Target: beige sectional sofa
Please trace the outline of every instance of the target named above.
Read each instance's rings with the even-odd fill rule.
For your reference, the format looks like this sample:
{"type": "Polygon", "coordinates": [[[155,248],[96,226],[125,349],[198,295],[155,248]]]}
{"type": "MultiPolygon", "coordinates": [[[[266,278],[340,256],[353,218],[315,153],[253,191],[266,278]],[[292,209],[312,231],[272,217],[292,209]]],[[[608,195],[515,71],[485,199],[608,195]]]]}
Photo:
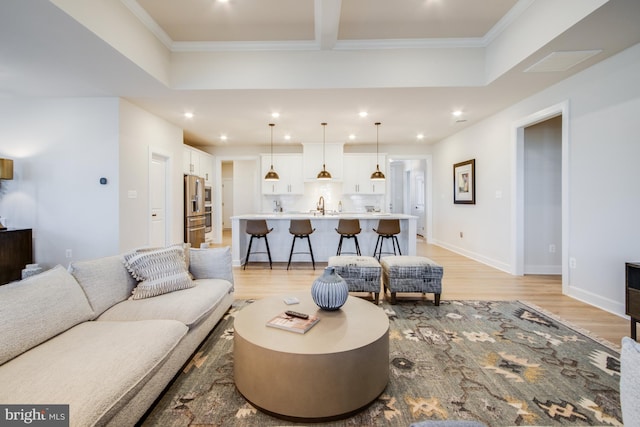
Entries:
{"type": "Polygon", "coordinates": [[[153,403],[233,303],[233,275],[229,248],[187,250],[188,268],[194,278],[192,287],[141,299],[130,299],[133,289],[140,285],[124,266],[122,255],[74,263],[67,269],[59,266],[38,275],[0,287],[0,404],[69,404],[70,426],[133,426],[153,403]]]}

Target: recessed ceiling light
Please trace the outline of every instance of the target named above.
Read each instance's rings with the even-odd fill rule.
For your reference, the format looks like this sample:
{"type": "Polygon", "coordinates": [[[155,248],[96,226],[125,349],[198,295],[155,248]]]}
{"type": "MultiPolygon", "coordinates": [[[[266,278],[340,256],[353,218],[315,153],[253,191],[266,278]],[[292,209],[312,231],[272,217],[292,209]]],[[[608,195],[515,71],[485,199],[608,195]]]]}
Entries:
{"type": "Polygon", "coordinates": [[[368,116],[368,112],[364,111],[361,111],[359,114],[359,116],[363,118],[368,116]]]}
{"type": "Polygon", "coordinates": [[[276,118],[280,117],[280,113],[276,112],[274,112],[271,114],[272,118],[276,118]]]}
{"type": "Polygon", "coordinates": [[[224,135],[224,134],[220,136],[220,138],[222,141],[226,141],[228,139],[227,135],[224,135]]]}
{"type": "Polygon", "coordinates": [[[292,137],[288,134],[287,133],[284,137],[285,140],[290,140],[291,138],[292,137]]]}
{"type": "Polygon", "coordinates": [[[418,140],[419,139],[420,140],[424,139],[424,134],[421,133],[416,136],[418,140]]]}
{"type": "Polygon", "coordinates": [[[184,117],[190,119],[194,117],[194,114],[191,112],[185,112],[184,115],[184,117]]]}
{"type": "Polygon", "coordinates": [[[356,135],[355,134],[351,134],[347,137],[351,140],[355,140],[356,139],[356,135]]]}
{"type": "Polygon", "coordinates": [[[462,111],[458,110],[452,112],[453,116],[458,117],[462,115],[462,111]]]}
{"type": "Polygon", "coordinates": [[[228,3],[229,0],[216,0],[220,3],[228,3]]]}

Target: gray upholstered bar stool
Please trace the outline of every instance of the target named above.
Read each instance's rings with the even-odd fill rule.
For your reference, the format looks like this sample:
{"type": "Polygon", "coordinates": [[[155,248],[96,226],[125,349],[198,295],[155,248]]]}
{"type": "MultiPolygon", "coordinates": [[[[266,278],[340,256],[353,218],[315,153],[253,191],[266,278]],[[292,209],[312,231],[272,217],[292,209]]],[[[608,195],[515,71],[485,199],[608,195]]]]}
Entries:
{"type": "Polygon", "coordinates": [[[338,228],[335,229],[340,235],[339,245],[338,246],[336,255],[341,255],[342,251],[343,238],[349,239],[353,238],[355,243],[356,254],[361,256],[361,253],[358,241],[357,236],[361,231],[360,224],[358,219],[339,219],[338,228]]]}
{"type": "Polygon", "coordinates": [[[289,232],[293,235],[293,237],[289,259],[287,269],[288,270],[290,266],[293,253],[294,254],[304,254],[309,253],[311,257],[313,269],[315,270],[315,262],[312,248],[309,236],[316,230],[312,228],[311,220],[307,219],[291,219],[290,222],[289,232]],[[298,238],[301,239],[306,239],[308,243],[309,252],[294,252],[295,243],[298,238]]]}
{"type": "MultiPolygon", "coordinates": [[[[266,220],[261,219],[259,220],[247,220],[246,225],[246,233],[251,235],[246,255],[245,262],[243,266],[243,270],[246,269],[246,265],[248,264],[251,251],[252,243],[254,238],[258,239],[263,238],[265,239],[266,248],[266,252],[268,256],[270,268],[272,268],[272,263],[270,251],[267,236],[267,234],[271,232],[273,228],[269,229],[266,220]]],[[[266,253],[264,252],[254,252],[254,254],[261,253],[266,253]]]]}
{"type": "Polygon", "coordinates": [[[393,255],[402,255],[397,235],[401,232],[399,219],[380,219],[378,223],[377,229],[373,229],[378,235],[373,256],[377,258],[379,262],[382,253],[392,254],[390,252],[382,252],[383,243],[385,239],[391,239],[393,247],[393,255]],[[396,250],[396,245],[397,247],[397,253],[396,250]]]}

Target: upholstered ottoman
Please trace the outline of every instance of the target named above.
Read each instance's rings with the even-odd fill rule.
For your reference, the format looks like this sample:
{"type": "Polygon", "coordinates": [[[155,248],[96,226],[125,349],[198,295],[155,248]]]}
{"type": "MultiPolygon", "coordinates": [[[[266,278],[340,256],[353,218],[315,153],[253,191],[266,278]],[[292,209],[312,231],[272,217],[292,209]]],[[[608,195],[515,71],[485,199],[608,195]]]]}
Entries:
{"type": "Polygon", "coordinates": [[[437,307],[440,302],[440,297],[442,288],[441,281],[443,273],[443,268],[433,261],[425,257],[413,256],[389,256],[381,259],[381,264],[383,272],[383,278],[384,292],[389,291],[391,295],[391,303],[396,304],[396,292],[409,292],[434,293],[434,302],[437,307]]]}
{"type": "Polygon", "coordinates": [[[373,257],[365,256],[331,256],[328,261],[328,266],[334,267],[337,274],[341,276],[347,282],[350,292],[370,292],[374,294],[374,303],[377,305],[379,301],[379,297],[381,286],[380,277],[381,279],[381,267],[377,260],[373,257]]]}

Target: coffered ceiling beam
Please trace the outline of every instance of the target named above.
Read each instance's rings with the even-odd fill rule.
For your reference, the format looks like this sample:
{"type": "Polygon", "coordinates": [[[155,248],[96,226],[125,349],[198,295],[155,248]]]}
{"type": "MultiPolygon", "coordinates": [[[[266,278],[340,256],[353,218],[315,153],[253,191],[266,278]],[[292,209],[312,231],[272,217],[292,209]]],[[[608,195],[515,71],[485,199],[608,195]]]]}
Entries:
{"type": "Polygon", "coordinates": [[[321,50],[329,50],[334,48],[338,39],[339,24],[342,0],[315,0],[315,37],[321,50]]]}

